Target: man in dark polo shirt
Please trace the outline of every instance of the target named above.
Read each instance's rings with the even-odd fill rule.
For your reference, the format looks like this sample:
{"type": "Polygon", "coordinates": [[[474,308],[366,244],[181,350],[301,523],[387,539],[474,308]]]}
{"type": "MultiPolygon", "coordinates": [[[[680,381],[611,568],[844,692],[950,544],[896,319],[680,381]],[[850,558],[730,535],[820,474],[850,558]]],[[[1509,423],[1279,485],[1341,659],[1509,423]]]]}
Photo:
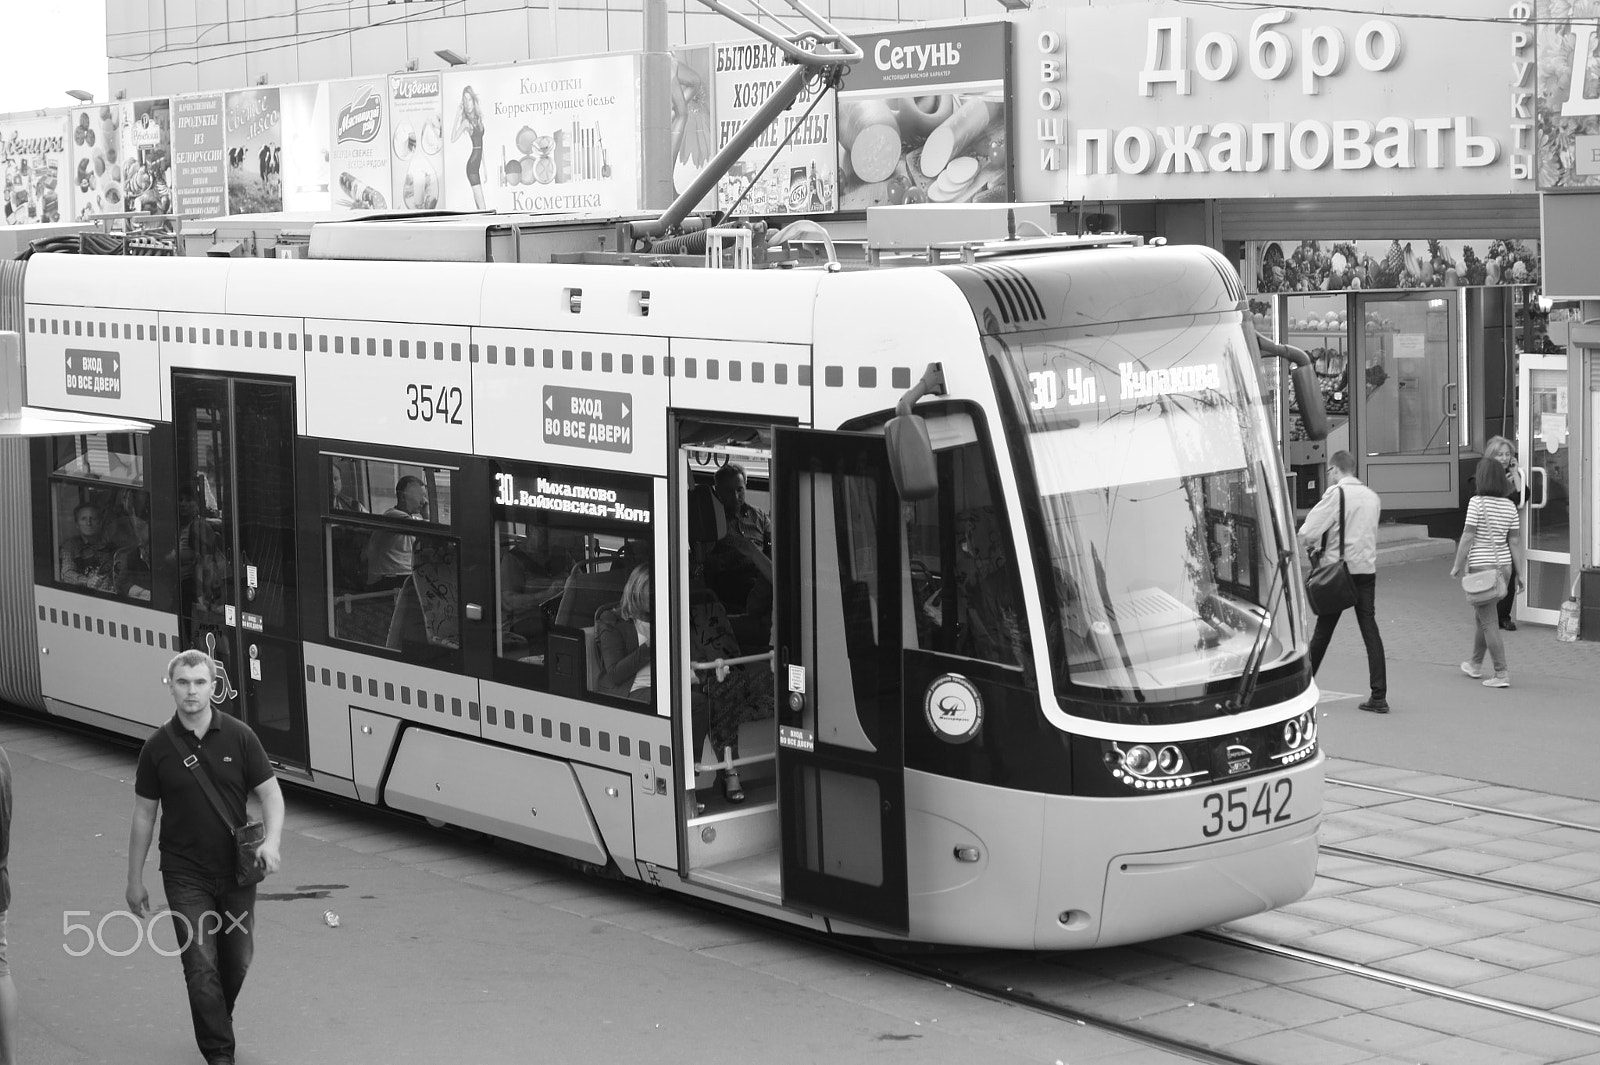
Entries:
{"type": "Polygon", "coordinates": [[[144,743],[137,764],[126,898],[130,910],[141,918],[151,912],[142,872],[160,808],[160,872],[178,940],[198,1047],[210,1065],[234,1065],[235,1046],[231,1014],[253,955],[254,885],[238,887],[232,834],[208,800],[186,758],[199,758],[235,823],[245,822],[247,797],[252,791],[260,802],[266,835],[258,854],[268,875],[279,870],[284,803],[260,739],[244,723],[212,708],[215,666],[207,653],[191,649],[174,657],[168,665],[168,683],[176,708],[175,715],[144,743]]]}

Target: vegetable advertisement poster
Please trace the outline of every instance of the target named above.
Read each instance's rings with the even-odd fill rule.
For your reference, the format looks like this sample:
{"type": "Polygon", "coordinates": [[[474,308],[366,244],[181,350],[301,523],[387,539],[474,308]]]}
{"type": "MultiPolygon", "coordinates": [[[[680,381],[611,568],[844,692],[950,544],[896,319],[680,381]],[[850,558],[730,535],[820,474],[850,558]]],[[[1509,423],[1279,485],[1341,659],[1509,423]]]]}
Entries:
{"type": "Polygon", "coordinates": [[[862,210],[873,205],[1005,201],[1011,198],[1011,154],[1007,97],[1008,23],[995,22],[908,30],[855,37],[865,56],[849,70],[839,90],[839,210],[862,210]]]}

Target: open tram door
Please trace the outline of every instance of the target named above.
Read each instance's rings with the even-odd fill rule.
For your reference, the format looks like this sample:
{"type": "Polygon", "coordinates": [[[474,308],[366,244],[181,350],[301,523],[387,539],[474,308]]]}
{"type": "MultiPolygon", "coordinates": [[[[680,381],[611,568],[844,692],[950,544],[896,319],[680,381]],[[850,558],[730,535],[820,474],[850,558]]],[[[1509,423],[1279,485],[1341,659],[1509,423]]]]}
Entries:
{"type": "Polygon", "coordinates": [[[775,610],[778,747],[777,761],[783,902],[857,924],[903,934],[909,928],[903,724],[901,713],[902,588],[899,507],[883,437],[777,429],[774,438],[775,610]]]}
{"type": "Polygon", "coordinates": [[[297,563],[294,478],[295,394],[293,381],[173,370],[172,415],[176,447],[181,646],[210,651],[218,665],[218,693],[212,701],[252,726],[276,769],[304,769],[308,764],[297,563]]]}

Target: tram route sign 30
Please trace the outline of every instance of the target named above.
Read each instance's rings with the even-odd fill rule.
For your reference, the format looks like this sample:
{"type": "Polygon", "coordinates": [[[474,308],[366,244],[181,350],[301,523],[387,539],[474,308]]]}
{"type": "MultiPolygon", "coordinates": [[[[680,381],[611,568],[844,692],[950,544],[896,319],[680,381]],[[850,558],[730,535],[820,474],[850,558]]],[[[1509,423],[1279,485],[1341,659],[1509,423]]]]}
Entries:
{"type": "Polygon", "coordinates": [[[69,348],[65,352],[65,392],[69,395],[109,399],[121,399],[120,354],[115,352],[69,348]]]}
{"type": "Polygon", "coordinates": [[[594,390],[548,385],[543,390],[544,442],[614,452],[631,453],[633,448],[632,397],[630,393],[594,390]]]}

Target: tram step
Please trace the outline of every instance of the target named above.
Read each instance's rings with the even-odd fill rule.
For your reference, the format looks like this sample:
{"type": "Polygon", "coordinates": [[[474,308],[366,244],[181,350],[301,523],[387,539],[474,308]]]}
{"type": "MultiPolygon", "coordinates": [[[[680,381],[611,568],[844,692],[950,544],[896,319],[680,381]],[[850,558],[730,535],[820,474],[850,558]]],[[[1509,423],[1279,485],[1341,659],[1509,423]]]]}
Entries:
{"type": "Polygon", "coordinates": [[[688,837],[691,869],[698,869],[722,864],[777,848],[779,841],[777,811],[775,804],[763,804],[755,807],[695,818],[690,821],[688,837]]]}

